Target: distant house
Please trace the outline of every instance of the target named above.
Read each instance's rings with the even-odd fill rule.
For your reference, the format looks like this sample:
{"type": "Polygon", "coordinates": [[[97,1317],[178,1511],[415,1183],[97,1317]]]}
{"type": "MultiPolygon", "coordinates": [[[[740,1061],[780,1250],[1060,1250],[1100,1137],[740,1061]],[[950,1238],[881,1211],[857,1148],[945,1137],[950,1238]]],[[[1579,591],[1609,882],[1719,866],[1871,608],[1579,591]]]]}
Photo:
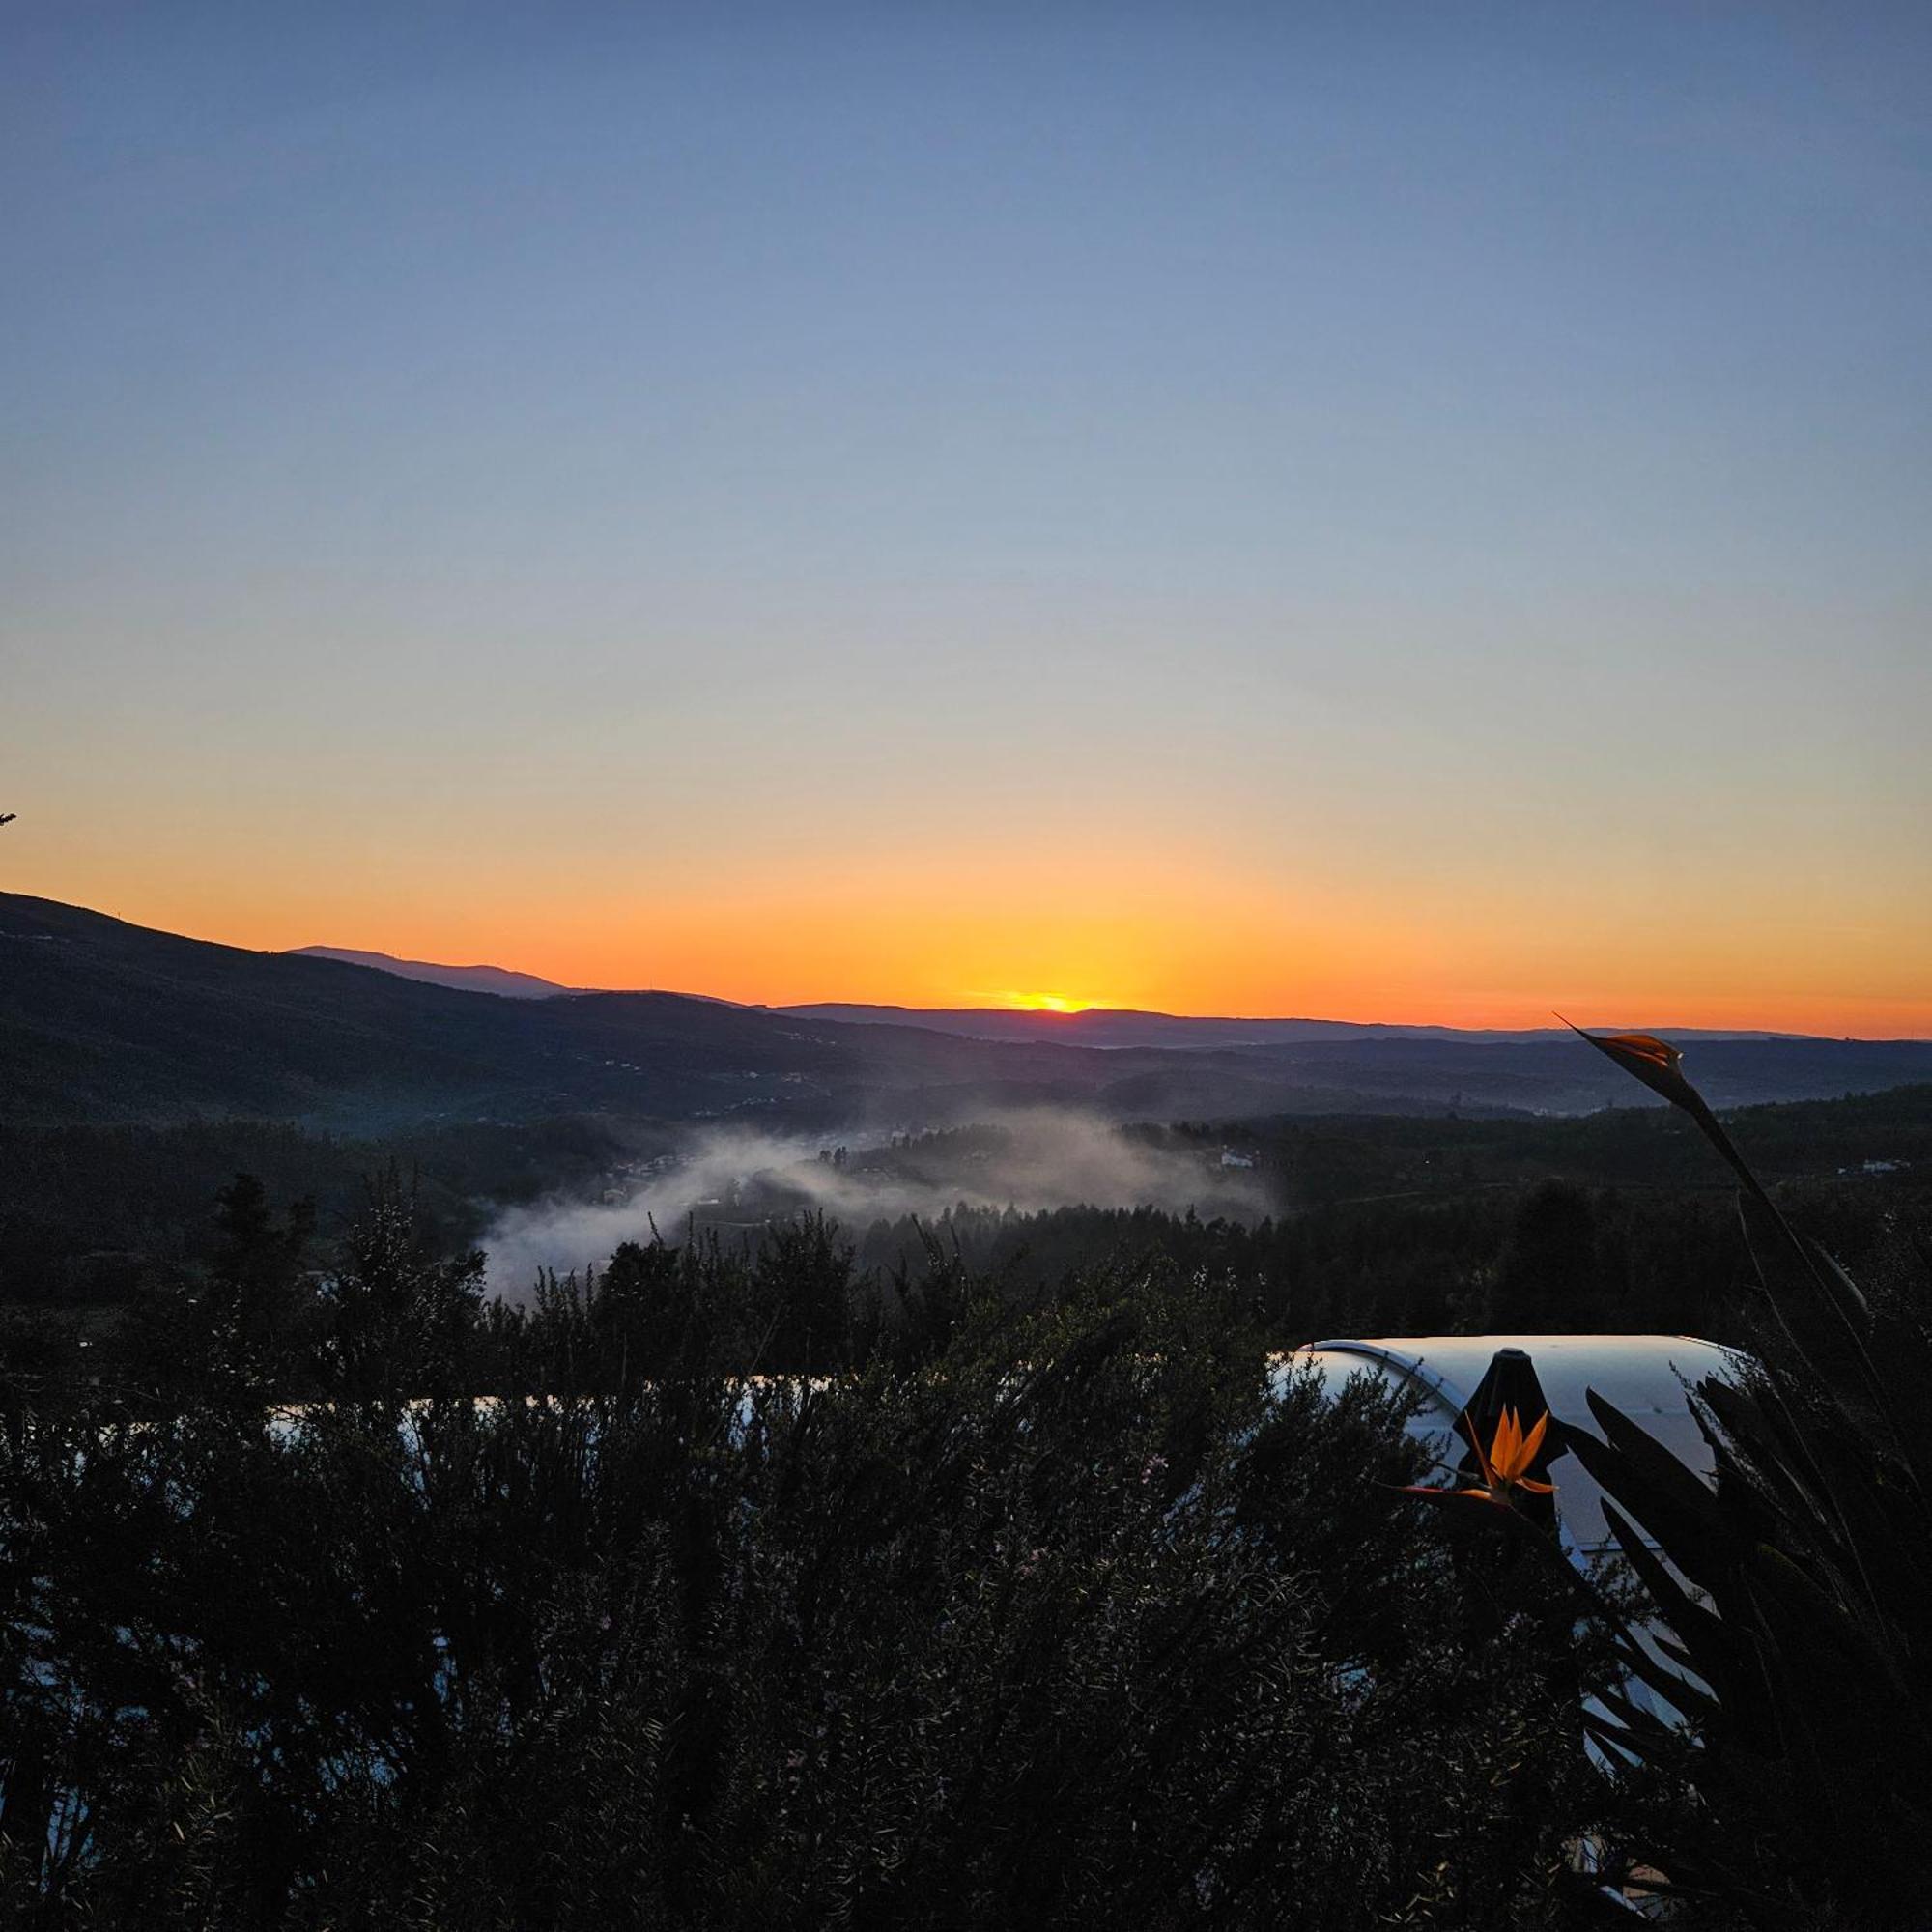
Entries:
{"type": "Polygon", "coordinates": [[[1253,1153],[1224,1149],[1220,1155],[1220,1166],[1224,1168],[1242,1169],[1254,1169],[1257,1164],[1257,1156],[1253,1153]]]}

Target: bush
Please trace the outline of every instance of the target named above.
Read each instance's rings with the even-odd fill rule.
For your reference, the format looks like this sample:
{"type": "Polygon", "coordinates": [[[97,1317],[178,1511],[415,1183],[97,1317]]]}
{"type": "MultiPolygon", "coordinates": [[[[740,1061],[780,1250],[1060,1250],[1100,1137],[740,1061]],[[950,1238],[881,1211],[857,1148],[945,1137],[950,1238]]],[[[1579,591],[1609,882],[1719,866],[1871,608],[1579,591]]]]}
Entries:
{"type": "Polygon", "coordinates": [[[1305,1379],[1270,1384],[1257,1341],[1198,1280],[1160,1266],[1083,1277],[1055,1308],[1021,1319],[958,1273],[933,1291],[946,1319],[894,1326],[869,1358],[832,1379],[725,1374],[749,1308],[796,1351],[815,1350],[841,1251],[809,1227],[760,1274],[714,1248],[639,1250],[583,1291],[562,1283],[526,1315],[478,1311],[469,1263],[435,1263],[404,1236],[388,1202],[324,1293],[310,1378],[331,1392],[276,1416],[236,1372],[185,1378],[169,1405],[77,1381],[12,1408],[0,1468],[6,1629],[0,1869],[14,1917],[45,1923],[495,1926],[1560,1924],[1592,1897],[1564,1853],[1589,1816],[1568,1614],[1470,1558],[1382,1492],[1418,1473],[1396,1413],[1364,1383],[1330,1404],[1305,1379]],[[500,1393],[479,1404],[447,1366],[464,1361],[500,1393]]]}
{"type": "Polygon", "coordinates": [[[1800,1238],[1679,1068],[1676,1049],[1636,1035],[1596,1042],[1693,1118],[1743,1182],[1740,1204],[1759,1287],[1752,1352],[1731,1378],[1702,1383],[1693,1405],[1717,1458],[1713,1492],[1610,1406],[1591,1397],[1605,1441],[1575,1432],[1569,1445],[1667,1559],[1661,1564],[1613,1509],[1608,1519],[1648,1588],[1668,1663],[1631,1646],[1626,1662],[1692,1721],[1667,1727],[1634,1712],[1605,1741],[1689,1802],[1657,1810],[1634,1835],[1631,1851],[1710,1919],[1779,1928],[1832,1923],[1876,1928],[1924,1925],[1932,1893],[1932,1463],[1922,1421],[1932,1371],[1932,1254],[1897,1228],[1891,1264],[1867,1294],[1815,1243],[1800,1238]]]}

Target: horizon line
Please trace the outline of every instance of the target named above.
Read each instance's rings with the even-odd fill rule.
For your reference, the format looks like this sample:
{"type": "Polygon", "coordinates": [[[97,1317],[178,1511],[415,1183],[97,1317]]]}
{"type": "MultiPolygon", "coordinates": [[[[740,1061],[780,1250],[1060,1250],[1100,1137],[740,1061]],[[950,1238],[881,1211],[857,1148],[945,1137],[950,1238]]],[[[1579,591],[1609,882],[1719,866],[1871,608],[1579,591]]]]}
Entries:
{"type": "MultiPolygon", "coordinates": [[[[921,1016],[938,1013],[969,1013],[1007,1017],[1037,1015],[1044,1027],[1099,1014],[1223,1025],[1313,1025],[1355,1030],[1463,1035],[1555,1035],[1564,1029],[1553,1023],[1461,1022],[1446,1019],[1348,1018],[1317,1012],[1195,1011],[1097,1001],[1046,1005],[1053,995],[1017,995],[1008,1004],[984,1004],[984,995],[924,1005],[900,1001],[843,997],[781,1000],[745,998],[665,985],[579,985],[486,959],[461,964],[391,952],[384,948],[326,945],[318,942],[294,947],[245,946],[231,940],[208,939],[43,895],[0,891],[0,897],[30,899],[197,943],[286,958],[355,954],[338,965],[379,960],[448,973],[491,972],[554,988],[556,997],[657,995],[729,1007],[742,1010],[779,1013],[815,1008],[838,1008],[921,1016]]],[[[1731,1023],[1645,1021],[1635,1028],[1627,1021],[1591,1020],[1587,1025],[1599,1031],[1645,1031],[1668,1035],[1794,1041],[1816,1040],[1871,1044],[1932,1043],[1932,1032],[1862,1033],[1808,1030],[1758,1021],[1731,1023]]],[[[364,963],[364,970],[383,971],[383,966],[364,963]]]]}

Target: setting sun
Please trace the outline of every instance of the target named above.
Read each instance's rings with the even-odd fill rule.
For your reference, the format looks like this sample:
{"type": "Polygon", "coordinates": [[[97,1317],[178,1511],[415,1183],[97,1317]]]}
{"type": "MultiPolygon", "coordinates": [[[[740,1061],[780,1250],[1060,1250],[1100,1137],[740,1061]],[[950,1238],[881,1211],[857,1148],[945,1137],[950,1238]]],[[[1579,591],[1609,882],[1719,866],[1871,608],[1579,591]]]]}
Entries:
{"type": "Polygon", "coordinates": [[[1060,1014],[1073,1014],[1094,1009],[1107,1003],[1077,997],[1047,993],[1031,993],[1013,992],[1002,995],[1002,1004],[1020,1010],[1043,1011],[1060,1014]]]}

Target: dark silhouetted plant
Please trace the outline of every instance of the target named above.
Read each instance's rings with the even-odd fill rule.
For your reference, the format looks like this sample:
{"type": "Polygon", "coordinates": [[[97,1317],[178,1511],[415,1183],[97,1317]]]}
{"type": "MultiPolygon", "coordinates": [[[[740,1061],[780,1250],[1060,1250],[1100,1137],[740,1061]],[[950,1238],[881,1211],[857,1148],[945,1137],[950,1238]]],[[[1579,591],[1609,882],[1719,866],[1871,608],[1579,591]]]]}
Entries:
{"type": "Polygon", "coordinates": [[[1372,1484],[1412,1481],[1421,1463],[1386,1396],[1360,1382],[1331,1401],[1311,1378],[1269,1379],[1261,1346],[1209,1282],[1160,1264],[1088,1270],[1047,1309],[1017,1315],[984,1279],[954,1268],[932,1300],[946,1311],[835,1378],[742,1375],[744,1323],[814,1360],[845,1280],[841,1247],[807,1224],[763,1270],[709,1242],[624,1251],[594,1283],[554,1285],[520,1314],[478,1309],[471,1263],[425,1253],[396,1194],[384,1195],[320,1294],[315,1396],[271,1412],[213,1377],[162,1404],[83,1381],[19,1405],[0,1437],[0,1916],[13,1923],[260,1927],[1279,1926],[1562,1926],[1594,1896],[1564,1857],[1593,1800],[1578,1746],[1567,1631],[1469,1591],[1437,1522],[1363,1505],[1372,1484]],[[485,1365],[496,1400],[474,1401],[464,1365],[485,1365]]]}
{"type": "Polygon", "coordinates": [[[1932,1442],[1925,1421],[1932,1389],[1932,1296],[1924,1249],[1901,1238],[1896,1276],[1862,1292],[1819,1246],[1799,1237],[1682,1070],[1678,1049],[1648,1036],[1583,1037],[1693,1119],[1740,1179],[1743,1221],[1760,1287],[1754,1347],[1730,1378],[1700,1382],[1690,1401],[1717,1455],[1717,1485],[1707,1486],[1608,1402],[1590,1396],[1603,1440],[1573,1430],[1567,1443],[1613,1501],[1606,1517],[1666,1631],[1656,1657],[1627,1637],[1625,1665],[1690,1720],[1680,1727],[1613,1695],[1614,1723],[1598,1726],[1604,1747],[1692,1794],[1637,1831],[1634,1850],[1680,1895],[1765,1927],[1806,1925],[1916,1926],[1932,1921],[1932,1442]]]}

